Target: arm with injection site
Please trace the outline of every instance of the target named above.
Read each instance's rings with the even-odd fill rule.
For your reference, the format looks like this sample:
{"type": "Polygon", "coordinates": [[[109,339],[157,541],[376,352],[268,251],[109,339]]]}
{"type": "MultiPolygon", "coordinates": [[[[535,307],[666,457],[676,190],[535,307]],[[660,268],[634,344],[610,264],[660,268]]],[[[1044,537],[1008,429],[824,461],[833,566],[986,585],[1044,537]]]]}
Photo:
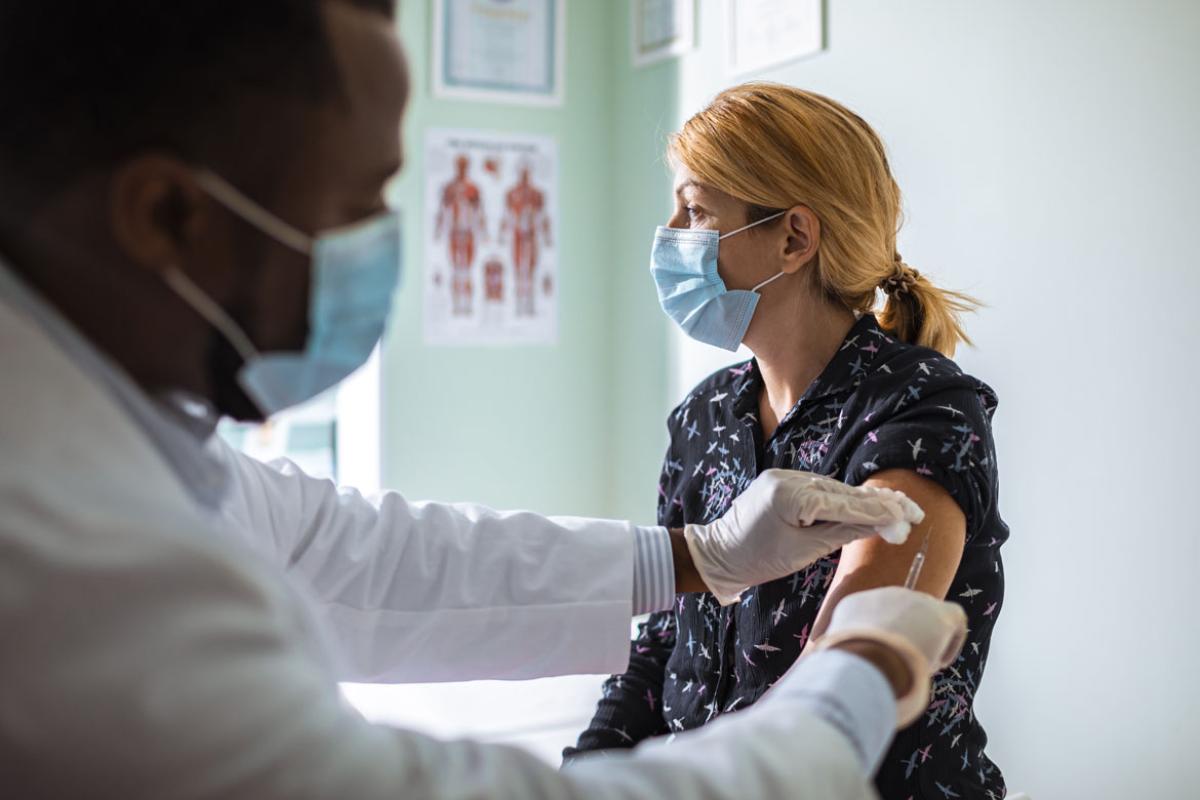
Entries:
{"type": "Polygon", "coordinates": [[[903,544],[890,544],[878,538],[858,540],[844,547],[832,582],[814,626],[814,636],[819,636],[828,626],[833,613],[841,599],[851,594],[878,587],[906,585],[916,559],[923,553],[917,581],[912,588],[942,600],[946,597],[962,556],[966,535],[966,519],[960,507],[943,487],[911,470],[893,469],[875,474],[866,484],[903,492],[925,510],[925,518],[914,527],[911,534],[903,544]]]}

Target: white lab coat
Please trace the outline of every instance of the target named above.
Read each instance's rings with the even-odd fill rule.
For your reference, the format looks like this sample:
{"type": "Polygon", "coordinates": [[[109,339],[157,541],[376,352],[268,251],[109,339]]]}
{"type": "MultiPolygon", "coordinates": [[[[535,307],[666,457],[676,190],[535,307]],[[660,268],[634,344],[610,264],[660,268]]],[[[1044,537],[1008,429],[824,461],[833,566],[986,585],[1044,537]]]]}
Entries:
{"type": "Polygon", "coordinates": [[[222,445],[222,454],[232,468],[232,491],[224,510],[227,524],[272,563],[281,564],[311,600],[333,638],[340,680],[362,682],[436,682],[487,678],[520,679],[567,674],[618,672],[627,666],[633,575],[632,529],[628,523],[566,518],[551,519],[528,513],[500,513],[476,506],[408,502],[393,492],[369,500],[358,493],[308,476],[286,461],[267,465],[222,445]]]}
{"type": "Polygon", "coordinates": [[[0,793],[7,797],[236,798],[431,798],[626,798],[871,797],[871,791],[848,740],[782,690],[755,707],[680,737],[675,746],[643,745],[633,756],[601,759],[560,772],[515,749],[431,738],[368,724],[341,702],[338,678],[445,679],[491,676],[514,677],[623,667],[627,651],[632,548],[621,526],[546,521],[530,515],[499,516],[475,508],[409,504],[392,494],[378,506],[294,473],[280,472],[234,456],[235,492],[223,519],[203,514],[130,418],[26,318],[0,302],[0,793]],[[280,580],[280,563],[295,580],[280,580]]]}

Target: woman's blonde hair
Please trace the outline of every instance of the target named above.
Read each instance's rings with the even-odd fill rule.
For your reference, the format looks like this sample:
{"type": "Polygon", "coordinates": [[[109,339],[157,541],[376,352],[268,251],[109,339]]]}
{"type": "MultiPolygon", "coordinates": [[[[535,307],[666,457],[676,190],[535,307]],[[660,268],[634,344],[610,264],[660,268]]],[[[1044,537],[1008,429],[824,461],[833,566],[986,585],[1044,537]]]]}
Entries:
{"type": "Polygon", "coordinates": [[[751,205],[750,222],[796,205],[808,206],[821,222],[821,239],[812,277],[822,292],[854,311],[869,312],[875,307],[878,288],[887,296],[879,317],[880,325],[901,340],[953,355],[958,342],[970,343],[958,317],[980,305],[968,295],[939,288],[903,261],[895,246],[901,219],[901,197],[880,138],[863,119],[830,98],[781,84],[754,82],[726,89],[670,139],[669,158],[688,169],[700,181],[751,205]]]}

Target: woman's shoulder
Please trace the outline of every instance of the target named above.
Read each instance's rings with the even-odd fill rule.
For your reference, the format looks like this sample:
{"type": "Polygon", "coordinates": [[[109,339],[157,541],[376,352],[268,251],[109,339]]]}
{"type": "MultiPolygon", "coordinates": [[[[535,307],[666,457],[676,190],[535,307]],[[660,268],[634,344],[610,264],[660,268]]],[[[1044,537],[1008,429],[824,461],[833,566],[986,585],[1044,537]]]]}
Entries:
{"type": "Polygon", "coordinates": [[[993,414],[998,404],[998,397],[995,391],[981,379],[964,371],[954,359],[929,348],[898,341],[889,337],[883,343],[858,391],[873,398],[895,397],[900,409],[929,404],[935,405],[950,396],[963,400],[974,400],[989,417],[993,414]]]}
{"type": "Polygon", "coordinates": [[[846,414],[852,422],[846,427],[847,459],[844,463],[844,480],[858,486],[878,472],[894,469],[910,470],[942,485],[962,507],[968,522],[968,541],[973,540],[985,527],[994,508],[998,473],[991,421],[998,400],[989,385],[964,371],[954,360],[934,350],[894,341],[882,343],[846,414]]]}

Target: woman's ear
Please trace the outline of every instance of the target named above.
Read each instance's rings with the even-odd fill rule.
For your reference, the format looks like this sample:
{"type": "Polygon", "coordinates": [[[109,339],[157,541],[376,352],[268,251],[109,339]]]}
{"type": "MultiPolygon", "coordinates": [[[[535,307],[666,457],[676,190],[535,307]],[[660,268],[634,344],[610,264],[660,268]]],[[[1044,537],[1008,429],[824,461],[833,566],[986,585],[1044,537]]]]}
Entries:
{"type": "Polygon", "coordinates": [[[812,210],[806,206],[798,205],[788,210],[783,217],[785,233],[785,240],[782,255],[783,264],[782,271],[793,275],[814,259],[819,249],[821,230],[820,221],[812,210]]]}

